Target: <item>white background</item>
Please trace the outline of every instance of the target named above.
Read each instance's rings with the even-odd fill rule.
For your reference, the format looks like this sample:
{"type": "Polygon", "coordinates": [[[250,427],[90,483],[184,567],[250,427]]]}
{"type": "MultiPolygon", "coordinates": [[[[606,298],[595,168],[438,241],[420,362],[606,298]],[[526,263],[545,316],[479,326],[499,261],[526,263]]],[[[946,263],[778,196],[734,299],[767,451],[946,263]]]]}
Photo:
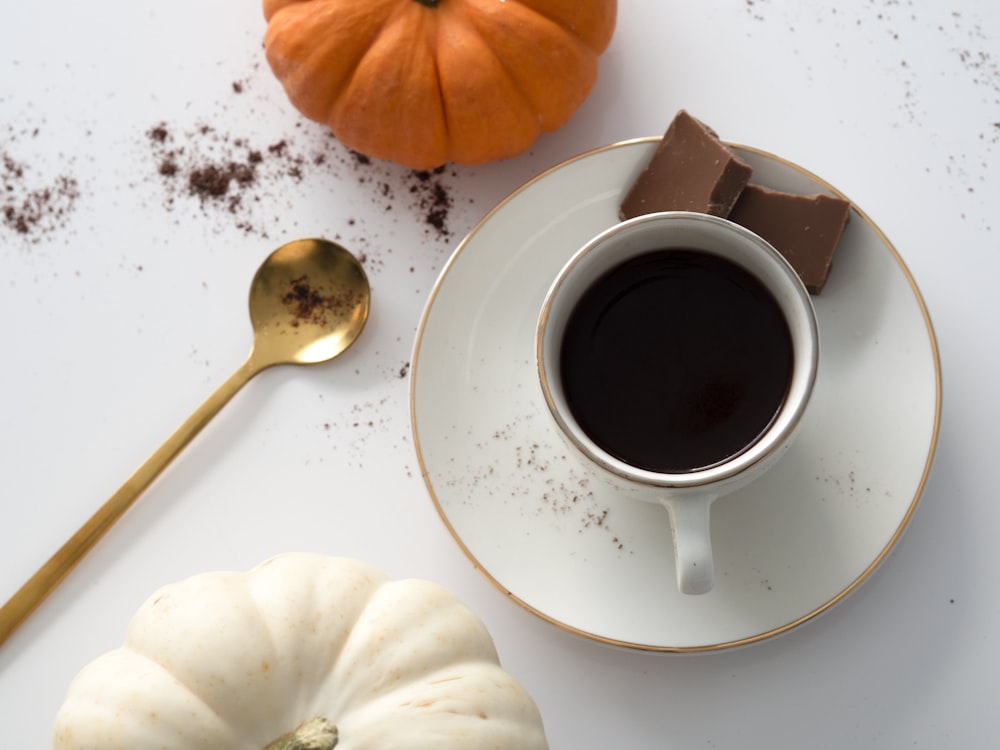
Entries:
{"type": "Polygon", "coordinates": [[[45,747],[67,685],[83,664],[120,643],[130,615],[157,586],[203,570],[246,568],[277,552],[303,549],[359,557],[398,577],[425,577],[449,586],[487,622],[506,668],[527,686],[542,711],[552,748],[984,747],[996,740],[995,697],[1000,691],[1000,545],[995,473],[1000,259],[1000,10],[993,0],[855,0],[834,4],[805,0],[626,0],[593,93],[569,124],[515,160],[478,167],[451,167],[440,177],[453,199],[446,237],[428,226],[412,174],[388,164],[360,165],[322,128],[293,111],[262,57],[264,23],[258,3],[188,0],[168,2],[10,3],[0,24],[0,152],[25,168],[17,184],[29,192],[71,177],[78,192],[60,219],[23,234],[0,222],[0,318],[4,326],[0,407],[0,599],[10,595],[247,355],[251,343],[245,298],[254,269],[273,247],[300,236],[336,237],[365,260],[375,296],[370,324],[356,346],[330,366],[271,370],[250,383],[0,651],[0,747],[45,747]],[[916,279],[936,329],[944,378],[944,406],[934,467],[909,530],[889,560],[862,588],[828,614],[781,637],[735,651],[683,657],[618,650],[571,636],[516,607],[471,566],[446,531],[427,494],[410,434],[406,370],[419,317],[435,279],[458,241],[495,203],[527,179],[570,156],[607,143],[660,133],[683,106],[725,137],[779,154],[818,174],[852,198],[888,235],[916,279]],[[193,157],[232,151],[239,139],[266,151],[261,177],[235,214],[170,188],[147,132],[162,122],[193,157]],[[287,175],[288,153],[303,158],[300,178],[287,175]],[[266,150],[284,139],[285,160],[266,150]]]}

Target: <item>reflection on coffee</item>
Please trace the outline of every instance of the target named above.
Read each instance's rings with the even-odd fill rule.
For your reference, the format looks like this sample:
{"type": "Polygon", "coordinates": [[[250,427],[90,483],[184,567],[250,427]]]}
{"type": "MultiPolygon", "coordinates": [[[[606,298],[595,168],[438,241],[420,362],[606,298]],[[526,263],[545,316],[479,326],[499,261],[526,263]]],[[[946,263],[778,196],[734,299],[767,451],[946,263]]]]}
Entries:
{"type": "Polygon", "coordinates": [[[567,402],[579,425],[601,448],[632,466],[663,473],[684,473],[710,467],[746,450],[764,433],[776,415],[788,390],[793,364],[792,344],[788,325],[774,296],[748,272],[728,259],[695,250],[655,250],[621,264],[596,281],[579,300],[566,325],[560,353],[560,371],[567,402]]]}

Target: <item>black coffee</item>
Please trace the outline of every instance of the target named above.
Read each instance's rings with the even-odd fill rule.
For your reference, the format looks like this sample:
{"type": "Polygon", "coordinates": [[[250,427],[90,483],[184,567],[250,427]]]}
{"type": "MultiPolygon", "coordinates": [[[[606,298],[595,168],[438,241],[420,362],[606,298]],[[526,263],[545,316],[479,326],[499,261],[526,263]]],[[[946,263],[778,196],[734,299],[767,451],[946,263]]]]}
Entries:
{"type": "Polygon", "coordinates": [[[773,295],[749,273],[726,259],[699,251],[673,249],[652,251],[618,266],[593,284],[571,313],[562,343],[560,367],[563,385],[571,411],[587,434],[606,451],[633,466],[658,472],[679,473],[710,467],[747,449],[770,426],[787,393],[793,364],[792,345],[788,325],[773,295]]]}

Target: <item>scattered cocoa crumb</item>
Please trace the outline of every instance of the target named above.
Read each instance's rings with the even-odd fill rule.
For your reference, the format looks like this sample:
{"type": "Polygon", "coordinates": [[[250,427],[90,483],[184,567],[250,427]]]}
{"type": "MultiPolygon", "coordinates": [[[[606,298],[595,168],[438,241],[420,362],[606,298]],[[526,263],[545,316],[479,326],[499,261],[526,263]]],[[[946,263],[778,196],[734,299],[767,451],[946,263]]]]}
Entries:
{"type": "Polygon", "coordinates": [[[566,525],[580,534],[604,532],[615,549],[630,554],[623,540],[613,528],[611,509],[601,499],[599,491],[592,486],[591,476],[577,467],[563,444],[553,445],[528,436],[535,435],[533,415],[520,415],[491,431],[486,439],[471,441],[474,447],[491,457],[488,463],[463,465],[460,472],[445,480],[449,487],[456,488],[473,502],[478,497],[488,497],[498,491],[509,495],[511,500],[520,499],[525,509],[530,511],[532,519],[546,519],[560,526],[566,525]]]}
{"type": "Polygon", "coordinates": [[[210,125],[202,123],[188,130],[181,130],[162,122],[151,127],[146,133],[158,174],[166,190],[165,209],[174,210],[181,198],[195,199],[203,212],[219,211],[234,218],[236,227],[246,232],[267,235],[266,228],[251,216],[256,205],[262,203],[282,180],[300,182],[304,176],[303,167],[309,161],[293,149],[284,139],[262,148],[252,145],[247,139],[222,132],[210,125]]]}
{"type": "Polygon", "coordinates": [[[391,163],[377,161],[357,151],[349,150],[343,164],[353,170],[360,185],[372,185],[374,189],[373,201],[377,201],[385,213],[395,211],[401,195],[406,197],[404,210],[415,213],[425,227],[425,234],[441,241],[449,241],[455,233],[449,223],[454,202],[447,179],[455,174],[446,165],[430,170],[406,170],[391,163]]]}
{"type": "Polygon", "coordinates": [[[357,164],[367,166],[372,164],[371,158],[366,155],[356,151],[351,150],[349,153],[353,158],[357,164]]]}
{"type": "Polygon", "coordinates": [[[189,173],[188,178],[189,192],[199,197],[203,200],[222,197],[229,193],[231,184],[235,182],[237,187],[249,185],[255,181],[256,177],[253,163],[249,159],[247,163],[231,162],[223,164],[210,164],[192,169],[189,173]]]}
{"type": "Polygon", "coordinates": [[[451,234],[448,225],[449,212],[453,205],[453,201],[448,190],[441,177],[445,170],[444,166],[431,170],[421,170],[412,172],[413,181],[410,187],[410,193],[417,197],[417,205],[424,213],[425,223],[431,227],[439,237],[448,238],[451,234]]]}
{"type": "Polygon", "coordinates": [[[355,306],[358,302],[355,292],[350,289],[337,293],[325,293],[311,286],[306,276],[301,276],[290,281],[290,288],[281,299],[294,318],[293,327],[303,323],[324,327],[329,321],[327,314],[331,312],[340,312],[355,306]]]}
{"type": "MultiPolygon", "coordinates": [[[[453,232],[449,222],[454,202],[447,180],[447,167],[430,170],[409,171],[390,163],[377,161],[359,152],[344,149],[339,163],[330,159],[340,146],[332,136],[310,147],[313,153],[307,155],[287,136],[263,147],[250,143],[246,138],[224,132],[204,122],[184,130],[163,121],[150,127],[146,134],[158,175],[166,189],[164,205],[169,210],[175,210],[183,199],[194,199],[203,212],[219,211],[235,218],[236,226],[244,231],[267,235],[265,226],[253,216],[280,187],[281,180],[301,183],[312,170],[321,169],[337,173],[338,165],[350,169],[361,186],[371,185],[374,190],[372,198],[386,213],[395,211],[400,195],[406,196],[406,210],[414,212],[426,228],[425,233],[442,241],[451,239],[453,232]]],[[[243,85],[234,83],[233,88],[238,94],[243,85]]]]}
{"type": "Polygon", "coordinates": [[[1,152],[0,157],[0,220],[3,226],[33,243],[37,243],[46,235],[64,227],[73,211],[80,196],[79,184],[73,176],[66,174],[57,175],[46,183],[33,180],[32,169],[6,152],[1,152]]]}
{"type": "MultiPolygon", "coordinates": [[[[220,220],[220,228],[235,228],[245,233],[269,237],[272,228],[281,225],[282,213],[278,206],[293,193],[288,187],[327,174],[337,179],[336,189],[349,188],[352,178],[358,188],[348,200],[369,200],[388,220],[372,226],[370,221],[358,220],[356,231],[344,237],[330,237],[348,245],[354,252],[367,251],[366,270],[375,271],[390,263],[391,247],[381,246],[380,237],[388,224],[413,218],[423,228],[426,238],[445,243],[454,237],[455,202],[449,182],[457,173],[455,166],[413,171],[344,147],[329,130],[299,123],[294,130],[268,143],[254,143],[252,138],[214,126],[210,114],[202,121],[191,124],[180,124],[166,120],[154,123],[145,131],[142,143],[149,149],[154,185],[163,189],[163,206],[168,212],[196,209],[206,218],[220,220]]],[[[245,99],[252,86],[252,78],[240,77],[229,81],[230,96],[245,99]]],[[[228,105],[220,99],[223,111],[228,105]]]]}
{"type": "MultiPolygon", "coordinates": [[[[388,408],[393,399],[387,396],[376,400],[368,400],[354,403],[348,410],[332,415],[322,423],[322,430],[333,438],[342,430],[352,430],[351,439],[345,443],[334,444],[334,450],[346,452],[347,465],[362,466],[361,462],[368,454],[368,443],[378,435],[385,435],[397,429],[392,410],[388,408]]],[[[408,467],[405,471],[409,473],[408,467]]]]}

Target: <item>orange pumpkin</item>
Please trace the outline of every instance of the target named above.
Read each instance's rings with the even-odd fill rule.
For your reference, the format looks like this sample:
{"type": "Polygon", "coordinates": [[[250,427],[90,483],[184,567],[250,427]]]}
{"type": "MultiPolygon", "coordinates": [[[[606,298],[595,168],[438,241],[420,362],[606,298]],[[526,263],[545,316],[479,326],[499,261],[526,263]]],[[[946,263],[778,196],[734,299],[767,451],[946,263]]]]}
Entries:
{"type": "Polygon", "coordinates": [[[528,149],[541,133],[560,128],[587,97],[597,77],[598,57],[609,45],[616,20],[616,0],[263,0],[266,57],[293,105],[308,118],[326,123],[345,146],[375,158],[390,160],[415,169],[432,168],[447,162],[474,164],[513,156],[528,149]]]}

